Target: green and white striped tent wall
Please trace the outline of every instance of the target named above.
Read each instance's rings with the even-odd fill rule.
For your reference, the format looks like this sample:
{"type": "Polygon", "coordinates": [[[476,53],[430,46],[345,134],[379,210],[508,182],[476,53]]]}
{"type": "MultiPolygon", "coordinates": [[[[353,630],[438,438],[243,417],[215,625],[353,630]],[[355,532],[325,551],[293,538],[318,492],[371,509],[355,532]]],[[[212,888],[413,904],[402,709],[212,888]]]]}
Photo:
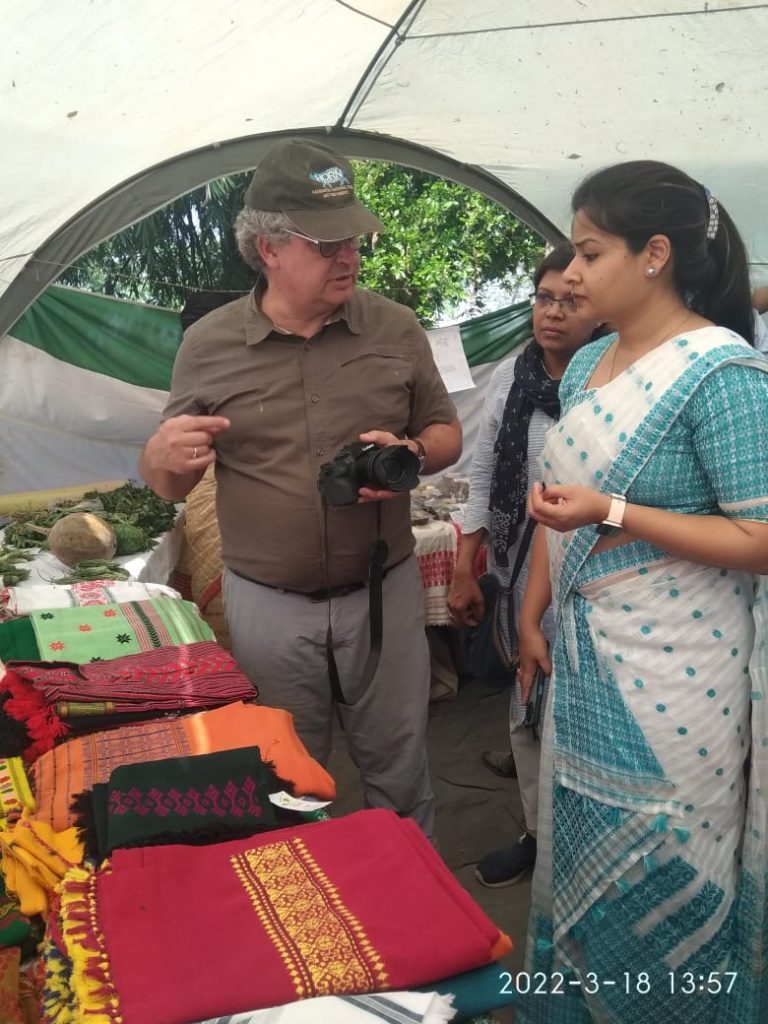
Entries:
{"type": "MultiPolygon", "coordinates": [[[[17,321],[0,343],[0,494],[138,476],[137,461],[141,448],[156,426],[165,403],[174,357],[181,339],[180,318],[174,311],[132,303],[55,285],[49,287],[17,321]]],[[[530,337],[530,306],[525,302],[466,322],[459,327],[476,388],[453,395],[465,430],[465,453],[457,468],[466,471],[482,408],[482,398],[495,365],[530,337]]]]}

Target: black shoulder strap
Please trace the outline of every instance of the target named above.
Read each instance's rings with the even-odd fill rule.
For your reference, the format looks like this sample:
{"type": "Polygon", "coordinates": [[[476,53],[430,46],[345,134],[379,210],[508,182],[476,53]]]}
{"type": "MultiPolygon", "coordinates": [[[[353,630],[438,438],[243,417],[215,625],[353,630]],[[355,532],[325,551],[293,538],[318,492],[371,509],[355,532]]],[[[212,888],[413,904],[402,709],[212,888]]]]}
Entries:
{"type": "MultiPolygon", "coordinates": [[[[508,627],[508,634],[512,647],[512,660],[516,660],[515,646],[517,633],[514,621],[515,602],[513,595],[514,586],[519,576],[531,543],[532,537],[537,524],[534,519],[529,517],[521,537],[516,558],[512,572],[509,585],[506,591],[506,611],[508,627]]],[[[501,601],[497,605],[497,615],[501,615],[501,601]]]]}
{"type": "Polygon", "coordinates": [[[519,576],[529,548],[534,530],[537,524],[534,519],[529,518],[527,522],[521,538],[508,589],[511,592],[519,576]]]}
{"type": "MultiPolygon", "coordinates": [[[[381,500],[376,503],[376,539],[371,549],[369,565],[369,649],[363,669],[359,685],[360,691],[360,699],[365,695],[376,673],[381,655],[383,638],[383,580],[385,573],[384,568],[388,555],[388,546],[381,536],[382,522],[381,500]]],[[[343,692],[334,654],[334,645],[330,614],[330,593],[328,602],[329,616],[326,638],[326,655],[330,685],[333,698],[338,703],[346,705],[350,704],[343,692]]],[[[324,502],[324,515],[326,519],[326,552],[327,550],[327,509],[324,502]]],[[[326,581],[328,578],[328,568],[326,555],[326,581]]]]}

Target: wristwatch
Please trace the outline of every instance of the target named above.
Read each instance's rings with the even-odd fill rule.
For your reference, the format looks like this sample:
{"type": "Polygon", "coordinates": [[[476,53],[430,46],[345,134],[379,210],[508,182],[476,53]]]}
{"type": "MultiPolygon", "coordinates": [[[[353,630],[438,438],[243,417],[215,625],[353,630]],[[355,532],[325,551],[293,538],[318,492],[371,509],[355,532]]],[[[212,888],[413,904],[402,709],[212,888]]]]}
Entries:
{"type": "Polygon", "coordinates": [[[626,496],[618,494],[612,493],[608,516],[600,523],[596,525],[595,529],[597,534],[604,536],[616,536],[622,529],[625,510],[627,501],[626,496]]]}
{"type": "Polygon", "coordinates": [[[422,442],[418,437],[408,438],[417,448],[416,454],[419,460],[419,473],[421,473],[427,459],[427,453],[425,447],[422,442]]]}

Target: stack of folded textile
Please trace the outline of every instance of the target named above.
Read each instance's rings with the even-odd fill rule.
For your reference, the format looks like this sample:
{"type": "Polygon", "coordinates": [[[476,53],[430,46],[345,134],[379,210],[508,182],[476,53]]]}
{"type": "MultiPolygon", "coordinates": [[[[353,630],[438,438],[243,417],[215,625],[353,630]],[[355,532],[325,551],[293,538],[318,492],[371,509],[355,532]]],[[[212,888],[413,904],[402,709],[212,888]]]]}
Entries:
{"type": "Polygon", "coordinates": [[[40,1020],[30,973],[43,931],[41,913],[47,910],[48,900],[68,869],[81,861],[61,858],[58,851],[46,843],[45,839],[58,838],[49,833],[42,836],[34,831],[29,819],[34,810],[34,800],[21,759],[14,757],[0,758],[0,1023],[5,1024],[36,1024],[40,1020]]]}
{"type": "Polygon", "coordinates": [[[291,715],[284,710],[237,702],[214,710],[175,718],[165,718],[71,739],[40,756],[31,767],[31,774],[37,806],[37,816],[57,830],[69,827],[75,821],[71,803],[77,795],[99,783],[107,783],[112,772],[120,766],[236,749],[256,745],[264,761],[269,762],[278,776],[290,782],[295,796],[312,795],[328,800],[335,798],[334,780],[308,753],[295,732],[291,715]]]}
{"type": "Polygon", "coordinates": [[[277,827],[277,815],[268,793],[282,791],[289,785],[262,762],[258,746],[229,751],[124,765],[111,772],[108,783],[99,783],[76,798],[79,811],[77,824],[86,845],[86,853],[99,862],[121,848],[178,843],[198,843],[227,840],[277,827]]]}
{"type": "Polygon", "coordinates": [[[0,630],[0,687],[0,880],[10,891],[0,898],[0,943],[18,947],[0,963],[0,1022],[159,1024],[240,1024],[401,1021],[443,1024],[468,1007],[498,1005],[499,960],[511,945],[458,884],[413,822],[379,809],[319,822],[323,812],[302,811],[302,798],[334,799],[335,780],[304,748],[288,711],[258,705],[256,690],[190,604],[174,594],[120,584],[41,588],[35,597],[3,599],[0,630]],[[39,1017],[30,1017],[28,992],[36,978],[39,1017]],[[32,972],[18,969],[42,937],[32,972]],[[13,994],[3,1003],[3,970],[13,994]]]}
{"type": "Polygon", "coordinates": [[[382,1024],[444,1024],[454,1019],[456,1011],[451,1007],[451,997],[435,993],[405,992],[389,992],[385,995],[361,995],[320,997],[279,1007],[211,1019],[200,1024],[377,1024],[382,1024]]]}
{"type": "Polygon", "coordinates": [[[160,648],[214,639],[214,635],[191,602],[162,598],[104,604],[31,611],[28,615],[0,623],[0,659],[5,662],[13,660],[34,661],[47,659],[81,664],[160,648]]]}
{"type": "Polygon", "coordinates": [[[239,669],[231,655],[213,642],[205,642],[168,646],[143,653],[80,665],[59,661],[10,661],[0,682],[0,698],[3,702],[0,724],[5,723],[6,734],[21,735],[19,725],[24,727],[28,741],[19,752],[31,760],[48,750],[72,733],[87,732],[127,722],[154,718],[163,713],[197,710],[255,698],[256,689],[239,669]]]}
{"type": "Polygon", "coordinates": [[[37,611],[49,611],[58,608],[94,606],[162,598],[179,599],[181,595],[174,589],[164,585],[127,580],[123,581],[98,581],[80,582],[68,585],[52,584],[39,584],[16,587],[0,587],[0,622],[26,616],[37,611]]]}
{"type": "Polygon", "coordinates": [[[171,846],[117,850],[104,867],[93,873],[74,869],[63,882],[61,905],[61,959],[67,963],[77,1006],[99,1021],[121,1016],[126,1024],[176,1024],[270,1007],[318,996],[381,992],[407,988],[486,964],[508,951],[512,946],[459,885],[415,824],[385,810],[370,810],[338,819],[286,829],[207,847],[171,846]]]}

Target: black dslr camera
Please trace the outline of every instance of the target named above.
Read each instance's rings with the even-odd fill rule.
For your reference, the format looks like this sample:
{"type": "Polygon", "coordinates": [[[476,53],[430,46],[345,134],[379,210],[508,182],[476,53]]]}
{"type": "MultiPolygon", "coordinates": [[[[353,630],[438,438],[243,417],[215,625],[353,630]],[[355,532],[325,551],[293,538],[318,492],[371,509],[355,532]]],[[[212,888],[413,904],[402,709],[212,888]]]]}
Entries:
{"type": "Polygon", "coordinates": [[[359,488],[407,492],[417,485],[420,465],[418,457],[405,445],[378,446],[372,443],[353,442],[340,450],[332,461],[321,466],[318,481],[318,488],[326,504],[330,506],[345,506],[357,503],[359,488]]]}

